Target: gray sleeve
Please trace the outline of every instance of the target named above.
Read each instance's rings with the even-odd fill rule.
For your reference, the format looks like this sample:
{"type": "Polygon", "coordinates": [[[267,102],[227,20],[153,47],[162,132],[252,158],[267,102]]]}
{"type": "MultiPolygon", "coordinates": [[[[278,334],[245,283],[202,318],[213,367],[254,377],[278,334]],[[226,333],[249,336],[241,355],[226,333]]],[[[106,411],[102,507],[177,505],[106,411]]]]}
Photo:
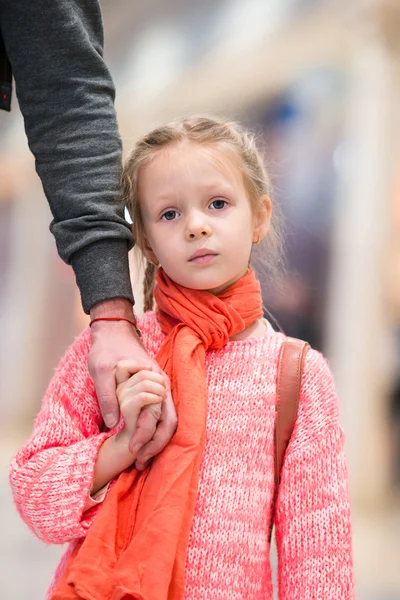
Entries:
{"type": "Polygon", "coordinates": [[[124,297],[133,301],[127,253],[133,242],[130,226],[124,219],[120,198],[121,144],[118,131],[114,107],[115,92],[112,80],[103,60],[103,31],[100,7],[97,0],[0,0],[0,21],[2,33],[15,78],[17,95],[24,119],[29,146],[36,159],[36,169],[41,179],[53,216],[50,228],[55,237],[58,251],[62,259],[72,265],[81,292],[83,308],[87,313],[96,302],[113,297],[124,297]]]}

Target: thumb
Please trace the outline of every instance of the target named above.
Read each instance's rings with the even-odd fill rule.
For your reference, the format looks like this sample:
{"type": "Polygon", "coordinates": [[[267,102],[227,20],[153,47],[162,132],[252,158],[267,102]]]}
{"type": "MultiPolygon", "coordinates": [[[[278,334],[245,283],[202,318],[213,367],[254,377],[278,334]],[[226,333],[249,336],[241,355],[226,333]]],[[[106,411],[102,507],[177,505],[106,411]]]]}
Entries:
{"type": "Polygon", "coordinates": [[[119,421],[119,404],[116,395],[116,384],[114,370],[111,370],[93,377],[101,413],[105,423],[108,428],[116,426],[119,421]]]}

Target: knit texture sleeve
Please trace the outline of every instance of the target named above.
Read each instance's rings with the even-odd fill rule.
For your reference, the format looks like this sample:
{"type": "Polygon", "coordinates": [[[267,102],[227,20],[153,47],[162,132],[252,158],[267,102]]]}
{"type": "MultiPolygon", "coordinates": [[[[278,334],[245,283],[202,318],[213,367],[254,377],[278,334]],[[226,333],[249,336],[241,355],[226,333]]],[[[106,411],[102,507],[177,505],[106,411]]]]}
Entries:
{"type": "Polygon", "coordinates": [[[298,419],[285,459],[277,502],[276,535],[278,554],[279,600],[352,600],[354,596],[350,511],[347,472],[344,450],[344,434],[340,423],[337,397],[331,373],[325,359],[317,351],[311,350],[307,354],[303,376],[298,419]]]}
{"type": "Polygon", "coordinates": [[[99,507],[94,507],[84,513],[93,479],[95,461],[101,445],[114,431],[101,432],[102,420],[96,397],[94,385],[87,369],[87,359],[90,343],[90,333],[86,330],[74,343],[60,364],[48,388],[30,438],[17,453],[10,466],[10,482],[16,506],[23,520],[38,537],[47,543],[63,543],[84,536],[93,521],[99,507]]]}
{"type": "Polygon", "coordinates": [[[16,89],[30,148],[36,159],[36,169],[41,179],[53,216],[51,227],[61,258],[73,267],[81,293],[83,306],[86,313],[96,302],[115,297],[123,297],[133,300],[127,253],[133,241],[130,225],[125,221],[120,197],[121,145],[114,107],[114,84],[103,58],[103,27],[99,0],[36,0],[0,1],[0,19],[2,35],[15,78],[16,89]]]}

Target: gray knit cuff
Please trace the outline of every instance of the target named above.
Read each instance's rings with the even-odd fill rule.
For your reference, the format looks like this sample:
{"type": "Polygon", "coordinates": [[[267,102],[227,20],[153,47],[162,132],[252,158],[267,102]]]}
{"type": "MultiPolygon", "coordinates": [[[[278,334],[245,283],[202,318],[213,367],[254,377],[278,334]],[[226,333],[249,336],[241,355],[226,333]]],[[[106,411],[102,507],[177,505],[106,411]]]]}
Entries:
{"type": "Polygon", "coordinates": [[[83,309],[88,315],[92,306],[100,301],[120,297],[127,299],[134,303],[133,295],[129,272],[128,245],[127,240],[113,239],[109,239],[91,243],[72,255],[71,262],[81,295],[83,309]]]}

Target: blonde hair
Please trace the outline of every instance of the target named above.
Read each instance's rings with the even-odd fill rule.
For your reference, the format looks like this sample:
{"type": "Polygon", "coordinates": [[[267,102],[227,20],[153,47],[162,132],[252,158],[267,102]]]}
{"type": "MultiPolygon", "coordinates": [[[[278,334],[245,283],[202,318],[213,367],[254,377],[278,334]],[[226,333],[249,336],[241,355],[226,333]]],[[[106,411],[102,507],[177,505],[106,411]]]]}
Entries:
{"type": "MultiPolygon", "coordinates": [[[[264,208],[263,197],[272,195],[271,184],[260,153],[257,148],[254,136],[235,122],[220,121],[206,116],[193,116],[174,121],[164,126],[154,129],[137,141],[125,163],[122,174],[122,186],[123,200],[133,221],[136,246],[144,253],[146,246],[146,240],[140,206],[140,200],[138,190],[138,180],[141,167],[148,163],[160,150],[170,145],[186,140],[208,145],[217,144],[220,148],[224,148],[233,155],[243,176],[243,180],[254,216],[258,215],[264,208]]],[[[274,273],[282,257],[282,227],[280,213],[274,206],[270,228],[263,247],[263,253],[266,259],[265,266],[269,273],[274,273]]],[[[147,262],[144,281],[144,310],[151,310],[153,303],[153,290],[156,267],[152,263],[147,262]]]]}

